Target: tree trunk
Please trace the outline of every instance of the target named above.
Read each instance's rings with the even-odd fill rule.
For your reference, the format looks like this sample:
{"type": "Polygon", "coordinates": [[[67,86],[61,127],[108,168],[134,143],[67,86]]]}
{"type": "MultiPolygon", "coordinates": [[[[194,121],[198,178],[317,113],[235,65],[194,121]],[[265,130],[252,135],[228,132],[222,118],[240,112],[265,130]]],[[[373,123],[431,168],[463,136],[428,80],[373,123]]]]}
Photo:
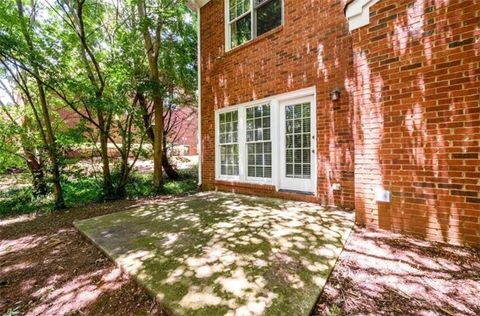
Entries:
{"type": "MultiPolygon", "coordinates": [[[[138,92],[137,94],[138,102],[143,112],[142,116],[144,127],[146,130],[147,135],[152,144],[154,144],[155,135],[153,129],[150,124],[150,117],[147,106],[145,98],[142,93],[138,92]]],[[[180,176],[170,163],[168,157],[166,147],[166,135],[163,131],[163,138],[162,161],[162,165],[164,170],[166,174],[169,179],[176,180],[180,179],[180,176]]]]}
{"type": "MultiPolygon", "coordinates": [[[[25,160],[32,177],[32,192],[35,197],[44,196],[48,193],[48,189],[45,177],[43,161],[41,155],[37,154],[37,147],[31,143],[30,139],[28,139],[28,135],[32,128],[30,119],[28,115],[24,115],[22,125],[26,132],[21,132],[21,145],[23,152],[23,156],[25,160]]],[[[39,124],[38,128],[40,129],[43,127],[39,124]]],[[[46,139],[42,134],[42,140],[46,139]]],[[[13,120],[14,119],[9,116],[13,120]]]]}
{"type": "Polygon", "coordinates": [[[162,162],[163,160],[163,167],[165,171],[165,172],[168,176],[169,179],[176,180],[180,179],[180,175],[178,173],[173,167],[170,163],[168,157],[167,152],[167,148],[166,144],[167,140],[166,141],[166,136],[164,136],[163,141],[163,157],[162,162]]]}
{"type": "MultiPolygon", "coordinates": [[[[156,36],[153,43],[149,28],[144,26],[141,28],[144,39],[144,45],[148,61],[149,69],[149,77],[155,88],[153,92],[154,124],[153,132],[154,132],[153,154],[154,166],[154,175],[153,184],[156,190],[161,190],[163,183],[163,174],[162,170],[163,146],[163,96],[160,90],[160,77],[158,65],[158,53],[161,41],[161,26],[157,20],[156,36]]],[[[145,20],[147,15],[146,12],[145,0],[138,0],[137,7],[141,23],[145,20]]]]}
{"type": "MultiPolygon", "coordinates": [[[[65,202],[64,200],[60,177],[60,169],[55,136],[53,130],[46,97],[44,87],[41,81],[37,78],[35,79],[38,90],[39,97],[44,124],[46,131],[47,141],[46,146],[48,155],[52,166],[52,178],[55,209],[62,209],[66,208],[65,202]]],[[[22,31],[28,46],[30,55],[33,57],[34,49],[25,21],[22,24],[22,31]]],[[[22,0],[16,0],[20,19],[23,20],[24,16],[23,5],[22,0]]],[[[33,70],[36,77],[39,77],[39,72],[34,60],[32,60],[33,70]]],[[[34,11],[31,15],[32,23],[34,20],[34,11]]]]}
{"type": "Polygon", "coordinates": [[[48,193],[48,189],[42,164],[37,161],[37,157],[30,151],[24,148],[24,154],[26,161],[27,165],[32,176],[32,192],[35,197],[44,196],[48,193]]]}
{"type": "MultiPolygon", "coordinates": [[[[163,172],[162,168],[163,148],[163,141],[162,143],[163,135],[163,100],[159,95],[154,98],[154,119],[155,123],[153,128],[154,132],[153,152],[154,168],[154,173],[153,184],[156,189],[160,190],[163,184],[163,172]]],[[[158,68],[156,65],[155,67],[158,72],[158,68]]]]}
{"type": "Polygon", "coordinates": [[[47,146],[47,150],[52,167],[52,178],[54,198],[54,204],[55,209],[62,209],[66,208],[61,184],[60,175],[60,168],[58,158],[58,154],[56,146],[56,140],[54,135],[49,113],[44,90],[43,86],[39,80],[37,80],[37,84],[39,91],[39,96],[42,109],[42,113],[44,118],[44,125],[46,129],[47,138],[48,142],[47,146]]]}
{"type": "Polygon", "coordinates": [[[115,199],[115,195],[113,187],[110,169],[108,151],[108,135],[106,131],[105,132],[106,127],[106,123],[102,112],[99,110],[97,113],[99,125],[100,154],[102,161],[103,190],[104,198],[108,200],[115,199]]]}

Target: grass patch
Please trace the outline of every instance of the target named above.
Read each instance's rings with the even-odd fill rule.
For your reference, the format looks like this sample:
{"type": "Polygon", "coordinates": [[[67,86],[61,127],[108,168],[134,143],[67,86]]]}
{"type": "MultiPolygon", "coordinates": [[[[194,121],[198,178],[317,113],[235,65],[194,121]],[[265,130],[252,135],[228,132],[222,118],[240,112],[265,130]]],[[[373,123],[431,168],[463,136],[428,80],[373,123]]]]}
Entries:
{"type": "MultiPolygon", "coordinates": [[[[163,188],[158,194],[173,195],[180,195],[189,194],[193,193],[197,191],[197,179],[194,177],[184,175],[180,175],[182,176],[180,180],[175,180],[175,181],[167,179],[165,180],[163,188]]],[[[158,195],[152,184],[152,175],[139,174],[134,176],[134,177],[127,186],[127,193],[129,198],[142,197],[149,197],[158,195]]]]}
{"type": "MultiPolygon", "coordinates": [[[[21,188],[14,188],[0,192],[0,217],[10,216],[15,214],[38,213],[47,213],[53,210],[53,197],[50,195],[43,197],[35,198],[30,187],[25,187],[21,188]]],[[[151,175],[145,175],[139,174],[132,177],[126,188],[127,190],[127,198],[131,199],[143,197],[150,197],[158,195],[181,195],[193,193],[197,191],[197,179],[187,174],[183,174],[181,180],[173,181],[167,179],[161,192],[157,193],[153,188],[151,175]]],[[[91,177],[77,177],[63,182],[64,198],[68,207],[73,207],[103,200],[102,189],[102,182],[101,178],[91,177]]]]}

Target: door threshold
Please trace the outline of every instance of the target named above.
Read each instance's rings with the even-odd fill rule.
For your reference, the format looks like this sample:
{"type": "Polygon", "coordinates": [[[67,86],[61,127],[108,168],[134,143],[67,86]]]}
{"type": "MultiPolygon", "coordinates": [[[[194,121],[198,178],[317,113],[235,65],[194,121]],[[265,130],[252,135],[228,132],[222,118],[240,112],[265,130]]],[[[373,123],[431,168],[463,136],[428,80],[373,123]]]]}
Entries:
{"type": "Polygon", "coordinates": [[[314,196],[314,193],[312,192],[301,191],[293,190],[280,189],[279,191],[278,189],[278,192],[287,193],[299,194],[301,195],[314,196]]]}

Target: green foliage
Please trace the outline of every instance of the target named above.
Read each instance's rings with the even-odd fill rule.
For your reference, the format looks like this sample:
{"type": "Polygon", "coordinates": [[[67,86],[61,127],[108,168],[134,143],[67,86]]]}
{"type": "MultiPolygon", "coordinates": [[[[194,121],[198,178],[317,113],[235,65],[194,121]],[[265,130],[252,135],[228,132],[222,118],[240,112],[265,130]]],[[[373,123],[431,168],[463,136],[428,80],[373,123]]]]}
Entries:
{"type": "Polygon", "coordinates": [[[329,316],[342,316],[343,314],[342,309],[335,304],[333,304],[330,308],[327,314],[329,316]]]}
{"type": "Polygon", "coordinates": [[[11,308],[4,313],[3,316],[16,316],[21,315],[20,306],[15,306],[17,307],[11,308]]]}
{"type": "Polygon", "coordinates": [[[177,195],[190,194],[195,192],[198,190],[197,181],[196,177],[184,177],[180,180],[175,181],[167,179],[164,184],[163,188],[161,192],[156,192],[152,184],[152,176],[143,174],[136,174],[132,179],[127,186],[127,192],[129,197],[132,198],[140,196],[148,197],[152,197],[158,195],[158,193],[168,195],[177,195]]]}
{"type": "MultiPolygon", "coordinates": [[[[145,133],[149,123],[145,124],[146,109],[135,104],[136,96],[141,95],[149,105],[153,96],[160,94],[165,97],[164,104],[178,106],[191,105],[195,100],[197,74],[196,55],[196,19],[183,0],[148,0],[146,19],[140,19],[135,1],[126,0],[114,2],[93,0],[77,1],[9,1],[0,1],[0,80],[8,81],[14,95],[23,97],[21,101],[12,100],[14,106],[9,108],[14,119],[5,121],[0,107],[0,173],[12,167],[26,169],[25,152],[33,153],[48,181],[53,180],[54,160],[59,162],[66,203],[72,205],[102,200],[104,179],[87,176],[79,170],[72,172],[67,159],[62,156],[87,143],[98,145],[100,131],[109,136],[109,150],[116,150],[123,162],[138,154],[145,157],[150,153],[143,146],[147,142],[145,133]],[[142,29],[162,25],[158,59],[161,82],[153,84],[149,74],[142,29]],[[44,88],[56,140],[53,146],[49,146],[41,125],[45,124],[39,104],[40,86],[44,88]],[[59,111],[66,111],[81,119],[72,127],[62,121],[59,111]],[[24,18],[19,17],[18,2],[24,5],[24,18]],[[58,157],[53,160],[48,149],[55,147],[58,157]],[[77,15],[80,3],[83,4],[81,17],[77,15]],[[80,25],[83,26],[85,37],[81,38],[80,25]]],[[[0,214],[50,210],[52,205],[51,197],[35,199],[30,188],[2,191],[0,199],[0,214]]],[[[111,169],[113,191],[123,191],[122,185],[126,183],[126,195],[130,197],[154,195],[150,177],[128,172],[135,167],[123,163],[128,167],[111,169]]],[[[162,194],[177,194],[194,191],[197,187],[194,179],[187,178],[177,183],[167,181],[162,194]]],[[[107,166],[113,162],[104,153],[103,158],[107,166]]],[[[29,170],[33,169],[29,162],[29,170]]]]}
{"type": "MultiPolygon", "coordinates": [[[[40,198],[35,198],[30,187],[12,189],[0,192],[0,217],[17,214],[38,213],[46,213],[53,210],[53,200],[51,196],[40,198]]],[[[68,207],[103,201],[102,188],[102,179],[92,176],[87,177],[78,175],[65,180],[63,184],[65,200],[68,207]]],[[[151,197],[159,194],[153,188],[151,175],[135,174],[130,180],[127,186],[127,197],[131,199],[143,197],[151,197]]],[[[196,177],[185,177],[181,180],[177,181],[166,180],[163,190],[160,194],[169,195],[177,195],[190,194],[197,191],[196,177]]]]}
{"type": "Polygon", "coordinates": [[[17,155],[13,155],[7,152],[3,151],[0,150],[0,175],[8,172],[12,170],[22,170],[26,168],[24,160],[20,159],[17,155]]]}
{"type": "Polygon", "coordinates": [[[16,214],[22,214],[34,212],[44,212],[49,209],[53,208],[53,202],[50,197],[39,199],[35,199],[33,195],[31,186],[26,188],[17,188],[0,192],[0,216],[16,214]]]}

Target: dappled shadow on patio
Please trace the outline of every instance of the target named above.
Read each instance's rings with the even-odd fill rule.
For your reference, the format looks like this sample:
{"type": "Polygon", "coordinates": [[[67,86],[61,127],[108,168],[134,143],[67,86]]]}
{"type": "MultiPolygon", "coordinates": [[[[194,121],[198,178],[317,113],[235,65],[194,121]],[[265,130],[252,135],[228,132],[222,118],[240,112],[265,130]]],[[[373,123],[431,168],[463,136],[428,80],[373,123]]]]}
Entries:
{"type": "Polygon", "coordinates": [[[389,232],[355,228],[320,298],[313,316],[336,314],[348,315],[369,314],[394,315],[480,315],[480,251],[470,248],[425,241],[389,232]]]}
{"type": "Polygon", "coordinates": [[[327,208],[314,204],[218,193],[203,193],[196,195],[141,207],[130,211],[103,216],[75,223],[79,229],[130,274],[164,305],[165,309],[183,315],[294,315],[309,315],[340,253],[353,225],[353,214],[336,208],[327,208]]]}

